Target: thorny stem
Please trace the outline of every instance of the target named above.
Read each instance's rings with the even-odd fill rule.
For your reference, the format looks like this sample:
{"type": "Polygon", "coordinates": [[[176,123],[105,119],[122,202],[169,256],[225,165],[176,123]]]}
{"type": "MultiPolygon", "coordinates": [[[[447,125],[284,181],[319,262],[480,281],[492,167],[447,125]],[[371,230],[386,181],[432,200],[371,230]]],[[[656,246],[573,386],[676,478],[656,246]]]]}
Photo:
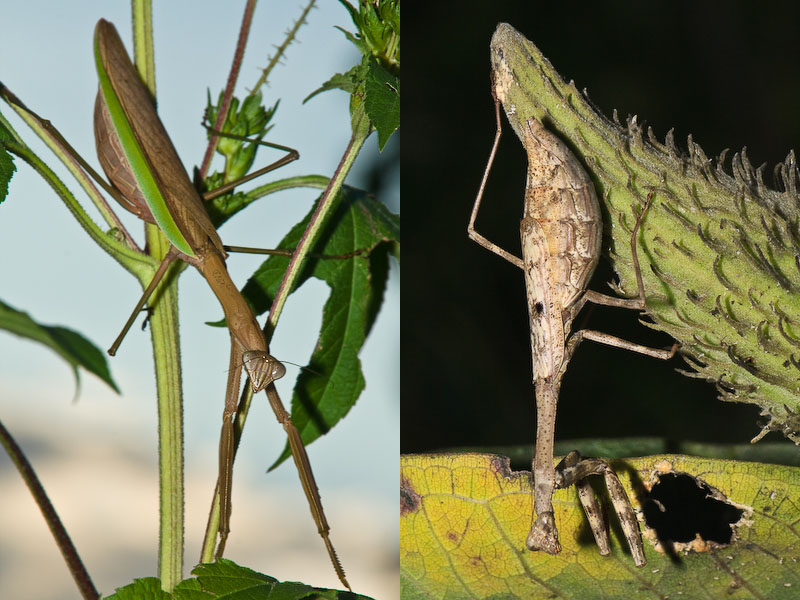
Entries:
{"type": "Polygon", "coordinates": [[[257,90],[267,82],[268,77],[272,70],[278,63],[291,43],[295,40],[297,33],[302,25],[306,22],[306,19],[310,11],[314,6],[316,0],[310,0],[298,19],[290,30],[287,32],[286,37],[281,45],[277,47],[275,55],[270,58],[268,65],[264,68],[260,77],[253,88],[253,90],[257,90]]]}
{"type": "Polygon", "coordinates": [[[84,599],[89,600],[98,599],[99,595],[78,553],[39,480],[33,468],[18,445],[4,425],[0,421],[0,441],[32,494],[43,516],[84,599]]]}

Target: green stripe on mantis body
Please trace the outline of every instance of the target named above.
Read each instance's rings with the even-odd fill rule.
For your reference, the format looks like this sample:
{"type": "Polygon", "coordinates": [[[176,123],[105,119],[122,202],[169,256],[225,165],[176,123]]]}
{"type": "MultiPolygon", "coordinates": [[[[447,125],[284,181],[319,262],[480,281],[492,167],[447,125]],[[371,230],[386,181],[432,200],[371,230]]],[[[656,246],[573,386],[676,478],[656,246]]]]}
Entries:
{"type": "Polygon", "coordinates": [[[141,192],[157,224],[172,245],[187,256],[194,257],[195,253],[181,232],[169,211],[166,203],[132,127],[110,80],[99,49],[99,38],[96,33],[94,45],[96,63],[101,92],[116,133],[141,192]]]}

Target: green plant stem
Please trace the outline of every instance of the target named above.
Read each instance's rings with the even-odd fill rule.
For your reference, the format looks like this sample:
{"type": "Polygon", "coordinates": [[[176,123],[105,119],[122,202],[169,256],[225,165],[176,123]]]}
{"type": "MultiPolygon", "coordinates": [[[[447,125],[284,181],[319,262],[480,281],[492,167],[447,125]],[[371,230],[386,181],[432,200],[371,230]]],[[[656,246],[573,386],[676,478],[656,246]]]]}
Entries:
{"type": "MultiPolygon", "coordinates": [[[[7,88],[3,87],[2,92],[3,97],[20,117],[48,147],[71,173],[93,202],[108,226],[117,230],[118,236],[124,238],[128,247],[138,250],[136,243],[96,187],[94,182],[75,157],[77,153],[60,135],[56,135],[51,123],[45,128],[40,118],[23,105],[7,88]]],[[[15,135],[16,142],[5,142],[4,146],[31,164],[58,192],[58,184],[64,187],[58,178],[33,152],[16,133],[6,119],[0,118],[4,126],[15,135]]],[[[82,217],[83,209],[68,191],[69,198],[59,193],[79,222],[94,239],[103,246],[101,239],[106,236],[87,215],[82,217]]],[[[111,253],[108,247],[104,247],[107,252],[111,253]]]]}
{"type": "Polygon", "coordinates": [[[98,227],[65,185],[47,165],[23,143],[11,142],[5,142],[3,146],[27,162],[52,188],[62,200],[81,226],[98,245],[127,270],[139,278],[144,277],[155,270],[155,264],[146,256],[104,232],[98,227]]]}
{"type": "Polygon", "coordinates": [[[268,342],[270,340],[285,302],[293,288],[306,256],[316,239],[354,162],[361,148],[372,130],[369,120],[363,110],[357,109],[360,114],[354,118],[353,133],[343,155],[318,204],[288,266],[272,304],[265,330],[268,342]]]}
{"type": "MultiPolygon", "coordinates": [[[[206,563],[211,563],[214,558],[220,513],[219,489],[217,485],[215,489],[204,538],[199,561],[201,564],[206,563]]],[[[234,444],[234,460],[238,444],[234,444]]]]}
{"type": "MultiPolygon", "coordinates": [[[[167,273],[161,286],[156,289],[150,304],[155,307],[150,323],[151,338],[153,346],[158,404],[159,487],[160,509],[159,556],[159,575],[163,589],[169,592],[182,579],[184,502],[183,477],[183,424],[182,401],[182,376],[180,364],[180,347],[178,333],[177,279],[174,275],[177,265],[173,265],[167,273]]],[[[153,251],[167,252],[169,243],[155,226],[147,225],[148,247],[153,251]]]]}
{"type": "Polygon", "coordinates": [[[22,450],[0,421],[0,441],[29,489],[41,511],[48,526],[81,593],[82,597],[88,600],[98,599],[99,595],[77,551],[30,463],[25,456],[22,450]]]}
{"type": "Polygon", "coordinates": [[[300,175],[276,180],[257,187],[247,193],[248,197],[253,199],[251,201],[282,190],[302,188],[325,189],[329,183],[330,178],[322,175],[300,175]]]}
{"type": "Polygon", "coordinates": [[[146,83],[155,99],[156,94],[155,71],[155,63],[153,47],[152,14],[152,0],[132,0],[132,8],[133,16],[132,20],[133,30],[134,54],[136,58],[136,64],[142,78],[146,83]]]}
{"type": "MultiPolygon", "coordinates": [[[[177,279],[178,265],[173,265],[149,302],[155,309],[150,322],[157,390],[158,418],[160,524],[159,533],[159,576],[163,590],[169,592],[182,580],[184,515],[182,378],[178,330],[177,279]]],[[[152,29],[152,10],[150,0],[132,0],[135,63],[141,77],[155,98],[155,74],[152,29]]],[[[147,250],[151,256],[160,260],[169,251],[169,243],[159,229],[152,225],[146,225],[147,250]]],[[[145,287],[150,282],[140,280],[145,287]]]]}

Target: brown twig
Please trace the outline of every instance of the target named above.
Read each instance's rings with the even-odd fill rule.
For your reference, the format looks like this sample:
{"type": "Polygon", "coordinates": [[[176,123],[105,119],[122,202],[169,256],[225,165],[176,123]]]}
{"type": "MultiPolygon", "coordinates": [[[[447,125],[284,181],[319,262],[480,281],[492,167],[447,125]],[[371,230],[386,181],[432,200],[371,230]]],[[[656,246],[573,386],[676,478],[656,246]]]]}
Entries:
{"type": "Polygon", "coordinates": [[[6,450],[37,503],[63,557],[83,597],[88,600],[98,600],[99,595],[78,553],[56,511],[30,463],[19,446],[4,425],[0,421],[0,441],[6,450]]]}
{"type": "MultiPolygon", "coordinates": [[[[238,39],[231,67],[222,100],[214,127],[217,130],[222,130],[231,104],[234,90],[240,69],[251,26],[256,0],[248,0],[243,16],[238,39]]],[[[200,178],[204,179],[207,175],[218,141],[218,136],[213,135],[209,140],[200,169],[200,178]]]]}

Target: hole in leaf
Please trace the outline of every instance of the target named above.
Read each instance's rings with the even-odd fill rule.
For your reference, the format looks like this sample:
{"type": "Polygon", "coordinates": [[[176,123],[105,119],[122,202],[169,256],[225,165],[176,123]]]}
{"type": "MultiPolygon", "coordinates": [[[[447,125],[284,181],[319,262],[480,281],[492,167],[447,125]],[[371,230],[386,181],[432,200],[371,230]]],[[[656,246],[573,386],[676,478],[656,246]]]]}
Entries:
{"type": "Polygon", "coordinates": [[[660,476],[658,481],[652,488],[644,508],[645,521],[648,526],[655,529],[660,540],[684,543],[694,541],[699,533],[703,541],[719,544],[730,544],[733,533],[732,525],[740,520],[744,511],[725,501],[723,494],[688,474],[667,473],[660,476]]]}

